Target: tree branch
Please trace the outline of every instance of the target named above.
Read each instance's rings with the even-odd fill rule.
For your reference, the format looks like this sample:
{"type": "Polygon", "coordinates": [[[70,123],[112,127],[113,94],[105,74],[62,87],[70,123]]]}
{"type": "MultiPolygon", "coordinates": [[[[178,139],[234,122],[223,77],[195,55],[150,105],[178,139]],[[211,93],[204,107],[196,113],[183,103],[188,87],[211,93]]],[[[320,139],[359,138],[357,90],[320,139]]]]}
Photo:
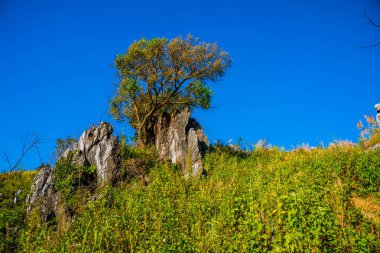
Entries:
{"type": "Polygon", "coordinates": [[[358,47],[363,49],[368,48],[375,47],[379,45],[380,45],[380,40],[378,40],[374,43],[369,45],[358,47]]]}
{"type": "Polygon", "coordinates": [[[380,25],[374,22],[374,20],[373,20],[369,17],[365,11],[364,12],[363,10],[364,14],[370,23],[371,24],[376,27],[379,28],[380,28],[380,25]]]}
{"type": "Polygon", "coordinates": [[[6,161],[9,167],[9,169],[10,171],[12,167],[8,154],[4,151],[2,151],[1,154],[2,159],[6,161]]]}
{"type": "Polygon", "coordinates": [[[9,157],[7,153],[3,151],[1,155],[4,161],[5,160],[8,164],[9,168],[9,172],[11,172],[15,170],[26,155],[31,149],[36,148],[39,158],[42,164],[42,160],[39,152],[38,145],[40,144],[40,140],[36,134],[32,134],[27,136],[23,139],[21,138],[22,145],[22,149],[20,154],[16,162],[12,165],[12,164],[9,157]]]}

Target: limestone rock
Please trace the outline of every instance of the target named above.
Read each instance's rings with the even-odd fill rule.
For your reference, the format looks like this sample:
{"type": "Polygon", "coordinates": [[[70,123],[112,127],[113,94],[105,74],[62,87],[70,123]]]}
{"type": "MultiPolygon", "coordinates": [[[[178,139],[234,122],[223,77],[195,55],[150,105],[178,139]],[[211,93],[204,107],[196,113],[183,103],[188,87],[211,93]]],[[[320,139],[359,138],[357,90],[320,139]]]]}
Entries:
{"type": "MultiPolygon", "coordinates": [[[[67,158],[70,152],[73,152],[74,156],[73,164],[81,166],[96,166],[97,181],[99,185],[103,185],[111,181],[116,174],[116,169],[120,161],[119,144],[118,137],[112,136],[113,128],[111,124],[102,122],[97,127],[91,126],[89,130],[84,131],[78,142],[74,143],[71,147],[66,150],[59,159],[67,158]]],[[[41,212],[41,216],[43,220],[48,221],[57,215],[60,199],[59,194],[54,187],[54,173],[55,169],[47,166],[41,168],[39,172],[34,178],[30,193],[26,200],[28,204],[27,209],[28,213],[35,205],[40,204],[41,212]]]]}
{"type": "Polygon", "coordinates": [[[37,175],[35,177],[32,184],[30,194],[27,196],[26,201],[28,205],[27,208],[28,213],[37,203],[41,203],[41,216],[45,222],[54,217],[56,212],[59,199],[59,197],[53,186],[54,176],[53,170],[48,166],[46,166],[41,168],[37,175]]]}
{"type": "Polygon", "coordinates": [[[194,119],[190,117],[189,109],[186,109],[181,112],[174,114],[163,113],[159,118],[155,126],[155,142],[159,157],[162,159],[167,159],[176,164],[180,165],[185,176],[186,177],[191,176],[201,176],[203,169],[202,159],[205,153],[209,148],[209,142],[207,138],[204,134],[198,122],[194,119]]]}
{"type": "Polygon", "coordinates": [[[101,122],[99,126],[95,128],[93,126],[88,130],[84,132],[80,138],[78,143],[79,149],[84,156],[84,161],[89,163],[91,165],[96,165],[97,179],[99,184],[107,183],[111,181],[115,173],[115,171],[120,161],[119,146],[118,136],[112,136],[113,131],[113,127],[110,123],[101,122]]]}
{"type": "Polygon", "coordinates": [[[110,123],[102,122],[96,127],[92,126],[81,135],[78,142],[74,143],[72,147],[68,148],[61,156],[66,158],[69,152],[74,152],[75,156],[74,160],[77,165],[86,166],[96,166],[97,180],[100,185],[110,182],[113,178],[116,172],[116,169],[120,161],[119,145],[118,136],[112,136],[113,131],[113,127],[110,123]]]}

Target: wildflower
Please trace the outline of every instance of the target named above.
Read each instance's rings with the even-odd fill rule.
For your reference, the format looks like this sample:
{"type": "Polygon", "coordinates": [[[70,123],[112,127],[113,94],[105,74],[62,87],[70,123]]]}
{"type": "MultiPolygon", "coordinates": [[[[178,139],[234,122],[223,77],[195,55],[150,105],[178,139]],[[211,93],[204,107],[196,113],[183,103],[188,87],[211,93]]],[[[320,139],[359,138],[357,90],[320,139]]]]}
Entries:
{"type": "Polygon", "coordinates": [[[375,121],[373,117],[372,116],[368,116],[366,115],[364,116],[366,120],[368,123],[369,124],[372,126],[375,125],[375,121]]]}
{"type": "Polygon", "coordinates": [[[360,131],[364,126],[361,120],[357,123],[357,127],[360,131]]]}

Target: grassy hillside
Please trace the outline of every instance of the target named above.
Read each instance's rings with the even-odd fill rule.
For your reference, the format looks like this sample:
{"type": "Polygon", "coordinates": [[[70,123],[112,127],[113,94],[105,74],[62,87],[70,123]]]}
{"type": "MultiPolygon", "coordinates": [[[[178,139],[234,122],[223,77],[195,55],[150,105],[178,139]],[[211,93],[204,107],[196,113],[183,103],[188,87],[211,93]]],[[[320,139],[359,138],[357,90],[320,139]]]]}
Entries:
{"type": "Polygon", "coordinates": [[[33,179],[36,174],[36,171],[21,171],[23,172],[1,173],[0,176],[0,252],[12,252],[17,250],[20,230],[25,229],[26,205],[25,199],[30,190],[30,187],[33,179]],[[16,195],[17,197],[15,202],[16,195]]]}
{"type": "MultiPolygon", "coordinates": [[[[153,152],[122,146],[123,168],[126,172],[135,166],[150,168],[150,172],[145,181],[125,177],[123,182],[91,193],[97,196],[96,200],[88,201],[89,190],[79,187],[64,196],[75,216],[72,222],[59,216],[52,224],[41,224],[36,210],[30,214],[18,232],[18,252],[231,252],[380,252],[380,228],[379,224],[380,198],[380,151],[366,151],[360,146],[341,143],[325,149],[299,149],[291,152],[275,149],[261,149],[251,152],[235,152],[224,146],[215,146],[205,159],[207,173],[199,180],[185,180],[174,165],[156,163],[153,152]]],[[[13,180],[4,179],[10,174],[2,174],[2,187],[13,180]]],[[[10,211],[3,207],[1,213],[10,211]]]]}

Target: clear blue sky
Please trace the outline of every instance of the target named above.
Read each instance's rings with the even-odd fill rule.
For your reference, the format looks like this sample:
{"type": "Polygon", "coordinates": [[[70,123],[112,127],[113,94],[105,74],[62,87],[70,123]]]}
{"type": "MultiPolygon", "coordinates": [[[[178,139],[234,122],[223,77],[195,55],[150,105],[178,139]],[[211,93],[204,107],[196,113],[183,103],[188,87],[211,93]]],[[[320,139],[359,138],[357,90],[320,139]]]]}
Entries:
{"type": "MultiPolygon", "coordinates": [[[[142,38],[166,37],[170,38],[190,33],[207,42],[217,41],[222,48],[231,53],[233,64],[224,79],[215,85],[214,109],[207,111],[197,111],[194,116],[200,121],[211,141],[243,138],[245,144],[256,143],[258,139],[266,138],[272,144],[289,148],[305,142],[315,146],[322,142],[327,144],[335,139],[357,140],[359,133],[355,126],[364,114],[375,114],[373,104],[380,102],[380,47],[361,49],[357,47],[373,43],[374,38],[380,38],[380,30],[371,26],[363,14],[363,10],[380,23],[380,1],[376,0],[308,0],[223,1],[219,0],[171,1],[69,1],[0,0],[0,149],[7,151],[12,160],[16,158],[20,148],[19,137],[32,132],[38,133],[44,141],[40,146],[42,157],[45,162],[51,161],[56,139],[70,135],[77,137],[91,124],[104,120],[114,123],[119,134],[124,130],[126,134],[132,135],[127,123],[117,124],[108,114],[108,101],[112,97],[117,81],[113,61],[116,54],[124,52],[133,41],[142,38]]],[[[34,153],[30,153],[24,162],[26,168],[36,167],[39,163],[34,153]]],[[[4,161],[0,161],[0,171],[6,169],[4,161]]]]}

